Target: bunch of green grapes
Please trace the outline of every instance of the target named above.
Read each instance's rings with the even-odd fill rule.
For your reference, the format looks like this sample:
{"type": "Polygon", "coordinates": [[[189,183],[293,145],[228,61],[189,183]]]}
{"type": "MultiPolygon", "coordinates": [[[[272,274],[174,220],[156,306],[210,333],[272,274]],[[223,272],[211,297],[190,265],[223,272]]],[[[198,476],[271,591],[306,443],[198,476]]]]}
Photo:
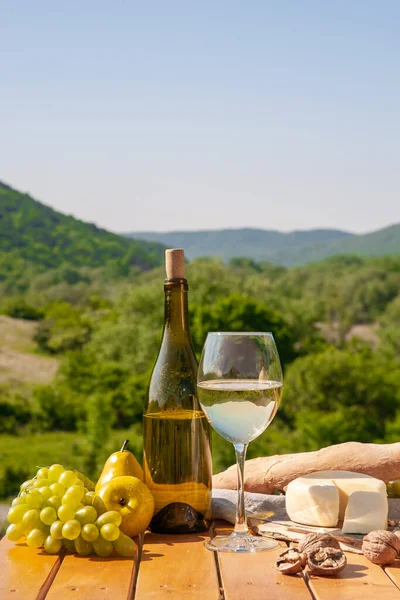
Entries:
{"type": "Polygon", "coordinates": [[[57,554],[64,545],[68,552],[86,556],[93,552],[102,557],[110,556],[114,549],[122,556],[135,556],[136,544],[120,530],[121,516],[118,511],[109,511],[99,515],[93,506],[94,492],[94,484],[78,472],[64,469],[63,465],[55,464],[47,468],[40,468],[34,478],[23,483],[19,494],[13,501],[8,514],[9,526],[5,535],[11,541],[18,541],[25,535],[27,545],[34,548],[43,547],[50,554],[57,554]]]}

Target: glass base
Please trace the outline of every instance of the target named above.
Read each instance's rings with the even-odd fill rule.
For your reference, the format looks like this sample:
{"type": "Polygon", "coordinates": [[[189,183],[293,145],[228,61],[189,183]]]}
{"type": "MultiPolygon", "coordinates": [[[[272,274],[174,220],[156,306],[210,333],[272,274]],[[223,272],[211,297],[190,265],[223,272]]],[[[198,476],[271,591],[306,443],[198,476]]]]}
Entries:
{"type": "Polygon", "coordinates": [[[238,535],[234,533],[229,536],[218,536],[205,542],[205,547],[210,550],[221,552],[228,552],[245,553],[265,551],[271,550],[279,546],[279,543],[274,540],[268,539],[261,537],[249,535],[238,535]]]}

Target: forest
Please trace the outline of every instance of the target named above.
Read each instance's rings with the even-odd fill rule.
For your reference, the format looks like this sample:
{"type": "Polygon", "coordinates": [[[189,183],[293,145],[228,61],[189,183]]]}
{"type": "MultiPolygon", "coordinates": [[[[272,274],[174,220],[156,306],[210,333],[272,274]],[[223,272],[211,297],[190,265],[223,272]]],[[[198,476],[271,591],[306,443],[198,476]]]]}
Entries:
{"type": "MultiPolygon", "coordinates": [[[[212,258],[198,258],[187,264],[191,328],[194,344],[199,354],[208,330],[266,330],[274,333],[284,369],[284,389],[282,402],[275,420],[263,435],[250,445],[248,457],[316,449],[331,444],[351,440],[370,442],[397,441],[400,437],[400,255],[366,259],[355,255],[339,255],[305,266],[288,268],[242,258],[231,259],[228,263],[212,258]]],[[[95,476],[105,457],[129,436],[131,449],[140,457],[142,417],[147,385],[162,333],[164,272],[161,266],[143,272],[134,265],[127,267],[123,274],[113,271],[108,264],[89,266],[62,260],[46,269],[24,269],[22,286],[18,265],[0,280],[0,313],[8,324],[27,322],[32,323],[31,355],[56,360],[56,375],[44,383],[11,377],[0,377],[0,496],[5,497],[15,492],[16,485],[36,467],[53,462],[64,462],[95,476]]],[[[220,471],[234,461],[231,445],[215,435],[213,439],[214,472],[220,471]]]]}

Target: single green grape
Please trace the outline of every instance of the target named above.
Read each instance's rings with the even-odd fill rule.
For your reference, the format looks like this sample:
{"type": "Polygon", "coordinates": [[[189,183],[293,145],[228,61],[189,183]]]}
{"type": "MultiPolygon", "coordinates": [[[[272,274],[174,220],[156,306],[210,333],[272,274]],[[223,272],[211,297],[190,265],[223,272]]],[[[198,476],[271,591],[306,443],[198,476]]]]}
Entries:
{"type": "Polygon", "coordinates": [[[110,556],[113,550],[113,545],[110,541],[105,540],[101,537],[98,538],[98,539],[93,542],[93,548],[96,554],[101,557],[106,557],[110,556]]]}
{"type": "Polygon", "coordinates": [[[44,542],[46,538],[46,534],[42,531],[36,528],[31,530],[28,534],[26,538],[26,542],[28,546],[34,548],[38,548],[43,545],[44,542]]]}
{"type": "Polygon", "coordinates": [[[92,551],[92,543],[87,541],[80,535],[74,540],[75,549],[78,554],[82,556],[86,556],[89,555],[92,551]]]}
{"type": "Polygon", "coordinates": [[[23,515],[22,522],[22,526],[25,533],[27,533],[33,529],[38,528],[41,522],[40,517],[40,513],[39,509],[30,509],[23,515]]]}
{"type": "Polygon", "coordinates": [[[20,490],[23,491],[27,488],[33,484],[33,480],[31,479],[29,479],[22,483],[20,487],[20,490]]]}
{"type": "Polygon", "coordinates": [[[66,492],[63,496],[61,501],[62,505],[70,506],[76,510],[77,510],[77,508],[80,503],[77,499],[72,497],[68,494],[66,492]]]}
{"type": "Polygon", "coordinates": [[[101,527],[100,532],[101,536],[106,540],[111,542],[116,540],[119,537],[120,531],[118,527],[112,523],[107,523],[101,527]]]}
{"type": "Polygon", "coordinates": [[[62,541],[59,539],[55,539],[50,535],[45,539],[44,543],[44,547],[47,553],[50,554],[57,554],[60,550],[62,545],[62,541]]]}
{"type": "Polygon", "coordinates": [[[75,510],[74,508],[67,505],[61,505],[57,512],[58,517],[60,520],[65,522],[74,519],[75,515],[75,510]]]}
{"type": "Polygon", "coordinates": [[[63,537],[67,539],[72,540],[76,539],[79,535],[81,531],[81,526],[80,524],[77,520],[73,519],[65,522],[63,526],[62,531],[63,537]]]}
{"type": "Polygon", "coordinates": [[[46,505],[53,507],[57,512],[61,505],[61,498],[58,496],[53,495],[47,500],[46,501],[46,505]]]}
{"type": "Polygon", "coordinates": [[[52,496],[52,492],[48,486],[43,486],[38,489],[42,496],[45,500],[46,501],[52,496]]]}
{"type": "Polygon", "coordinates": [[[64,471],[64,467],[62,465],[58,464],[54,464],[49,467],[47,476],[50,482],[53,483],[57,482],[64,471]]]}
{"type": "Polygon", "coordinates": [[[84,491],[83,488],[78,485],[75,484],[71,486],[66,490],[65,495],[69,495],[71,498],[75,499],[79,502],[81,501],[84,495],[84,491]]]}
{"type": "Polygon", "coordinates": [[[62,504],[72,506],[76,509],[81,502],[81,500],[83,497],[83,489],[75,485],[68,488],[64,494],[62,498],[62,504]]]}
{"type": "Polygon", "coordinates": [[[19,504],[15,506],[13,506],[9,509],[7,517],[10,524],[18,524],[22,521],[24,514],[28,511],[29,507],[25,504],[19,504]]]}
{"type": "Polygon", "coordinates": [[[98,517],[96,524],[99,528],[108,523],[111,523],[119,527],[121,523],[122,519],[122,518],[121,514],[117,511],[107,511],[98,517]]]}
{"type": "Polygon", "coordinates": [[[24,534],[24,532],[21,524],[10,524],[7,529],[6,532],[6,536],[8,540],[15,542],[19,540],[24,534]]]}
{"type": "Polygon", "coordinates": [[[82,500],[82,501],[85,506],[90,506],[93,504],[94,496],[94,492],[90,491],[85,492],[83,499],[82,500]]]}
{"type": "Polygon", "coordinates": [[[77,478],[76,474],[72,471],[68,470],[63,472],[60,476],[58,480],[58,482],[67,488],[75,484],[77,478]]]}
{"type": "Polygon", "coordinates": [[[26,501],[24,497],[18,496],[17,497],[13,499],[11,506],[21,505],[22,504],[26,504],[26,501]]]}
{"type": "Polygon", "coordinates": [[[40,520],[39,526],[38,524],[37,529],[40,529],[46,536],[50,535],[50,526],[46,525],[42,522],[40,520]]]}
{"type": "Polygon", "coordinates": [[[83,525],[96,522],[97,516],[97,512],[93,506],[86,506],[76,511],[76,513],[75,518],[83,525]]]}
{"type": "Polygon", "coordinates": [[[50,485],[50,481],[46,478],[41,478],[36,480],[33,486],[35,488],[46,487],[50,485]]]}
{"type": "Polygon", "coordinates": [[[65,491],[65,487],[59,483],[57,482],[55,482],[50,485],[50,489],[53,495],[57,496],[62,497],[65,491]]]}
{"type": "Polygon", "coordinates": [[[57,514],[53,507],[46,507],[41,510],[40,515],[40,520],[46,525],[50,526],[53,522],[57,520],[57,514]]]}
{"type": "Polygon", "coordinates": [[[38,490],[34,489],[34,490],[30,491],[27,494],[26,499],[26,503],[30,509],[38,508],[42,507],[45,501],[41,494],[38,490]]]}
{"type": "Polygon", "coordinates": [[[90,542],[94,542],[99,536],[99,530],[95,524],[89,523],[90,524],[86,524],[82,527],[81,534],[82,538],[86,541],[90,542]]]}
{"type": "Polygon", "coordinates": [[[38,479],[42,479],[43,478],[47,479],[48,477],[49,469],[45,467],[41,467],[43,468],[39,468],[36,475],[38,479]]]}
{"type": "Polygon", "coordinates": [[[75,547],[74,542],[73,540],[63,539],[62,543],[63,545],[69,553],[75,553],[75,547]]]}
{"type": "Polygon", "coordinates": [[[50,532],[51,536],[55,539],[61,540],[63,538],[62,529],[64,525],[64,521],[57,520],[52,523],[50,527],[50,532]]]}
{"type": "Polygon", "coordinates": [[[119,536],[113,543],[114,547],[119,555],[126,557],[134,557],[137,551],[137,547],[135,543],[132,539],[122,532],[121,531],[119,536]]]}

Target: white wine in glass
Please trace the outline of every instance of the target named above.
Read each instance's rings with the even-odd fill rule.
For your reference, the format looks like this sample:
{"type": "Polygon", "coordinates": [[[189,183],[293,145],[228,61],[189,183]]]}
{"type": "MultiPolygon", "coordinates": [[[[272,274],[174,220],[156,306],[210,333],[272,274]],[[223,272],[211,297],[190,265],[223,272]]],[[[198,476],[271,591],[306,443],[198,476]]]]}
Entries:
{"type": "Polygon", "coordinates": [[[244,502],[244,464],[248,444],[262,433],[270,424],[276,413],[280,402],[282,390],[282,372],[278,353],[272,333],[252,333],[217,332],[208,334],[202,353],[198,374],[198,395],[201,406],[211,425],[220,436],[234,444],[238,469],[238,498],[236,522],[233,534],[227,537],[217,537],[206,543],[207,549],[234,552],[251,552],[268,550],[277,546],[276,542],[264,538],[251,535],[247,526],[244,502]]]}

